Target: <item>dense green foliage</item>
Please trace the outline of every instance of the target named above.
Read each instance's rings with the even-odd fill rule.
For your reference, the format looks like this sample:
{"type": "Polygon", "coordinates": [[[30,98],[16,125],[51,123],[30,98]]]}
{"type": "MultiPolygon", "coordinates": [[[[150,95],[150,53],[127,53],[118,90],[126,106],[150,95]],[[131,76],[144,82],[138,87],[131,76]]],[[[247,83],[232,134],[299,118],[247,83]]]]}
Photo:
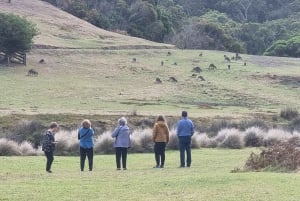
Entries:
{"type": "MultiPolygon", "coordinates": [[[[77,16],[86,20],[99,27],[114,31],[125,32],[130,35],[147,39],[159,42],[165,42],[175,44],[180,48],[195,49],[206,49],[225,50],[235,52],[245,52],[251,54],[262,54],[269,48],[275,46],[279,43],[289,43],[288,40],[300,34],[299,12],[300,8],[300,0],[234,0],[116,0],[112,1],[106,0],[45,0],[58,5],[63,5],[67,11],[77,16]]],[[[265,53],[269,55],[299,57],[298,54],[283,53],[277,51],[270,53],[265,53]]],[[[298,47],[295,52],[300,51],[298,47]]]]}
{"type": "Polygon", "coordinates": [[[37,35],[37,30],[33,24],[25,19],[15,15],[11,14],[6,14],[0,13],[0,52],[4,52],[5,54],[9,56],[16,52],[21,51],[26,51],[30,50],[32,44],[32,40],[35,35],[37,35]]]}

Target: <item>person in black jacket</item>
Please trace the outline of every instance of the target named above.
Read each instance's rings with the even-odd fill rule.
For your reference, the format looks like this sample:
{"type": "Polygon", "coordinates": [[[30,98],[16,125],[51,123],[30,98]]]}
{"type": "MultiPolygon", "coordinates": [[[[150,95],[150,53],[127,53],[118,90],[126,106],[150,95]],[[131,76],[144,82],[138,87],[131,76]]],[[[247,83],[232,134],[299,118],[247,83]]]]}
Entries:
{"type": "Polygon", "coordinates": [[[56,122],[52,122],[50,125],[50,127],[46,132],[43,137],[42,150],[42,152],[43,150],[47,159],[46,167],[46,171],[49,173],[52,173],[51,168],[52,163],[54,159],[53,154],[55,147],[55,143],[56,145],[57,141],[55,141],[55,134],[58,130],[59,126],[56,122]]]}

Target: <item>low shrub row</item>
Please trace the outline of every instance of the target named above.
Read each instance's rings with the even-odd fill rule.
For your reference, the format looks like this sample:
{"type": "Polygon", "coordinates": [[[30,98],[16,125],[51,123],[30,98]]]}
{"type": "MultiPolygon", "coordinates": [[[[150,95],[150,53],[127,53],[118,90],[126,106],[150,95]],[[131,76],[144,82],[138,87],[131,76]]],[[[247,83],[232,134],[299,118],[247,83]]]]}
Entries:
{"type": "MultiPolygon", "coordinates": [[[[252,127],[243,131],[233,128],[228,128],[220,130],[216,136],[210,137],[206,134],[196,132],[192,138],[192,148],[198,148],[202,147],[207,148],[213,148],[218,147],[223,148],[240,149],[244,147],[260,147],[264,146],[266,147],[274,145],[280,142],[284,142],[288,141],[295,144],[295,146],[300,146],[300,133],[296,132],[291,133],[280,129],[276,129],[264,130],[258,127],[252,127]]],[[[79,143],[77,137],[77,130],[69,131],[60,130],[55,137],[58,142],[56,145],[56,155],[79,155],[79,143]]],[[[0,155],[37,155],[42,153],[39,146],[36,150],[27,140],[20,143],[2,138],[0,141],[0,155]]],[[[134,130],[131,136],[132,145],[128,152],[135,153],[142,153],[153,152],[152,129],[148,128],[144,129],[140,129],[134,130]]],[[[111,136],[111,132],[106,131],[102,134],[95,137],[95,148],[94,146],[95,153],[102,154],[111,154],[115,152],[113,146],[114,140],[111,136]]],[[[178,139],[176,135],[176,131],[174,128],[170,130],[170,139],[166,149],[173,150],[178,150],[178,139]]]]}

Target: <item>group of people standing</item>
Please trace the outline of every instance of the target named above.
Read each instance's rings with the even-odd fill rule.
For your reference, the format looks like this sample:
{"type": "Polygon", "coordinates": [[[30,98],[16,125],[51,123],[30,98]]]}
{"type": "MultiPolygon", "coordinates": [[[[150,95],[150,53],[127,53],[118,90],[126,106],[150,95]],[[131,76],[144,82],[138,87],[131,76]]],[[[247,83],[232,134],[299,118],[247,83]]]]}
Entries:
{"type": "MultiPolygon", "coordinates": [[[[115,138],[114,144],[116,164],[117,170],[121,170],[121,166],[125,170],[127,170],[127,152],[131,145],[130,135],[131,133],[127,123],[126,117],[122,117],[118,120],[118,124],[112,133],[112,138],[115,138]]],[[[178,121],[176,134],[177,134],[179,142],[180,158],[180,168],[191,166],[191,139],[194,133],[194,123],[189,119],[186,111],[182,111],[182,118],[178,121]]],[[[165,152],[166,146],[169,141],[169,134],[170,132],[165,118],[163,115],[159,115],[156,119],[153,128],[152,139],[154,143],[154,152],[156,165],[153,168],[164,168],[165,162],[165,152]]],[[[94,141],[94,131],[89,120],[85,119],[81,124],[81,127],[78,131],[78,137],[80,148],[80,170],[84,171],[86,156],[88,159],[89,171],[93,170],[94,141]]],[[[49,128],[46,132],[43,139],[42,149],[44,152],[47,159],[46,166],[46,171],[51,173],[51,166],[54,159],[53,154],[57,141],[55,141],[55,134],[58,130],[59,126],[56,122],[52,122],[49,128]]]]}

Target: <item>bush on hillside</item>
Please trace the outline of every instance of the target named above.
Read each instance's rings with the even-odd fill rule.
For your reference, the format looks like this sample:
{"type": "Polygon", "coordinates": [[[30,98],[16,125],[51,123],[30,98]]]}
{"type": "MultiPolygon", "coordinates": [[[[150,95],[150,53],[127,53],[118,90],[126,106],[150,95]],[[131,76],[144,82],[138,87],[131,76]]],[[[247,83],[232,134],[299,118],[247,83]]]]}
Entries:
{"type": "Polygon", "coordinates": [[[201,138],[199,133],[195,132],[191,139],[191,148],[200,148],[201,147],[200,144],[200,140],[201,138]]]}
{"type": "Polygon", "coordinates": [[[28,142],[32,143],[33,147],[36,148],[41,145],[40,144],[42,139],[42,134],[41,136],[42,131],[46,128],[44,127],[41,121],[34,120],[32,121],[22,120],[14,127],[12,138],[19,143],[23,142],[24,141],[30,141],[28,142]]]}
{"type": "Polygon", "coordinates": [[[172,128],[171,130],[170,128],[169,141],[167,145],[167,149],[174,150],[178,150],[179,148],[179,143],[178,138],[176,133],[176,129],[174,128],[172,128]]]}
{"type": "Polygon", "coordinates": [[[244,130],[248,129],[246,128],[257,127],[263,129],[267,129],[268,127],[265,122],[264,120],[257,118],[250,120],[244,120],[240,122],[239,129],[244,130]]]}
{"type": "Polygon", "coordinates": [[[98,136],[95,140],[95,144],[94,149],[95,153],[106,154],[111,154],[115,152],[115,150],[113,146],[115,139],[111,137],[111,132],[104,132],[104,133],[98,136]]]}
{"type": "Polygon", "coordinates": [[[263,144],[265,146],[271,146],[277,144],[281,142],[285,142],[291,137],[291,133],[288,132],[280,129],[271,129],[264,135],[263,144]]]}
{"type": "MultiPolygon", "coordinates": [[[[235,129],[224,129],[219,132],[220,134],[220,138],[222,135],[223,140],[219,143],[219,146],[225,148],[240,149],[244,147],[243,135],[242,134],[239,130],[235,129]]],[[[218,135],[217,138],[219,135],[218,133],[218,135]]]]}
{"type": "Polygon", "coordinates": [[[293,118],[292,123],[291,121],[288,125],[288,129],[292,131],[296,131],[300,132],[300,117],[298,117],[294,119],[293,118]]]}
{"type": "Polygon", "coordinates": [[[79,153],[79,146],[78,135],[77,130],[70,131],[66,131],[60,130],[55,136],[55,140],[59,142],[56,144],[55,151],[57,155],[78,155],[79,153]]]}
{"type": "Polygon", "coordinates": [[[266,169],[292,171],[298,169],[300,166],[300,149],[296,146],[287,142],[280,142],[280,143],[272,145],[266,149],[263,149],[261,153],[259,154],[252,153],[246,162],[245,167],[245,169],[253,171],[258,171],[266,169]]]}
{"type": "Polygon", "coordinates": [[[21,152],[19,148],[17,143],[13,141],[2,138],[0,140],[0,156],[12,156],[21,155],[21,152]]]}
{"type": "Polygon", "coordinates": [[[200,147],[207,148],[214,148],[218,146],[218,145],[217,141],[213,138],[210,138],[206,135],[208,134],[201,134],[200,133],[199,138],[200,147]]]}
{"type": "Polygon", "coordinates": [[[280,113],[280,117],[287,120],[291,120],[294,119],[299,116],[299,113],[297,109],[288,107],[283,109],[282,109],[280,113]]]}
{"type": "Polygon", "coordinates": [[[212,124],[208,127],[206,131],[209,135],[209,137],[212,137],[217,135],[219,131],[223,129],[228,128],[234,127],[232,123],[230,121],[222,119],[223,120],[217,120],[212,122],[212,124]]]}
{"type": "Polygon", "coordinates": [[[25,141],[18,145],[19,147],[19,149],[21,153],[21,155],[26,156],[31,156],[42,155],[43,153],[41,149],[34,149],[31,143],[27,141],[25,141]]]}
{"type": "Polygon", "coordinates": [[[250,147],[258,147],[263,145],[263,133],[264,133],[262,129],[258,127],[253,127],[246,129],[246,131],[244,133],[244,140],[245,146],[250,147]]]}
{"type": "Polygon", "coordinates": [[[136,130],[132,133],[131,140],[132,138],[132,149],[129,151],[134,151],[146,153],[144,152],[153,152],[154,142],[153,144],[152,137],[152,129],[148,128],[150,129],[136,130]]]}

